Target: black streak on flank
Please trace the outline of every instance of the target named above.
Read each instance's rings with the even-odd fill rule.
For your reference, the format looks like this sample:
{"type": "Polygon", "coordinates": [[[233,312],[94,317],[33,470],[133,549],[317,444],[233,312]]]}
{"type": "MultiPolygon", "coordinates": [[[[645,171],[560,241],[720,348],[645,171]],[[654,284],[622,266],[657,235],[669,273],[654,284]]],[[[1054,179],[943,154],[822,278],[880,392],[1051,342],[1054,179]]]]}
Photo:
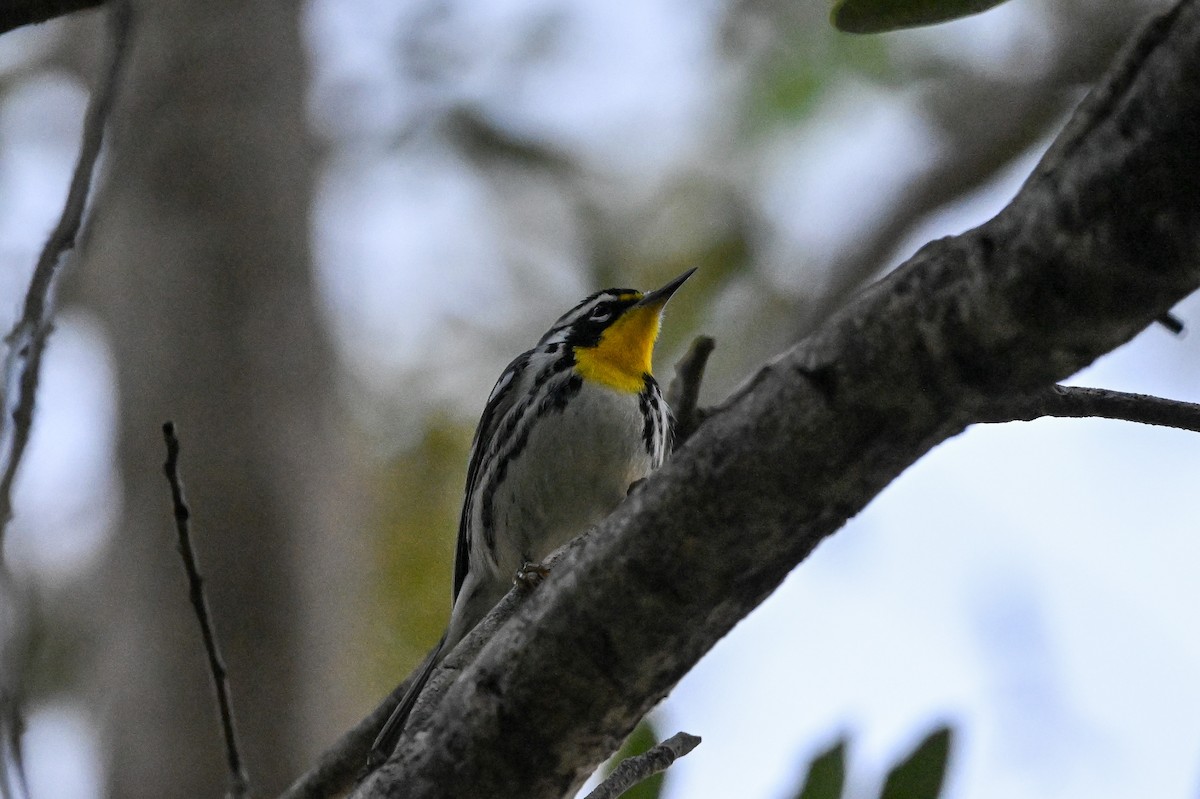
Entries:
{"type": "Polygon", "coordinates": [[[656,433],[660,416],[660,393],[656,382],[650,374],[643,374],[644,388],[639,394],[639,407],[643,420],[642,438],[647,453],[653,456],[656,433]]]}
{"type": "Polygon", "coordinates": [[[572,374],[569,378],[560,381],[548,388],[532,414],[526,412],[518,415],[527,422],[516,433],[516,439],[510,449],[503,455],[495,470],[494,477],[486,487],[482,499],[481,518],[484,527],[485,539],[490,546],[494,546],[494,497],[496,491],[506,478],[508,465],[518,458],[527,444],[532,428],[550,412],[562,412],[571,399],[582,388],[583,378],[577,374],[572,374]]]}

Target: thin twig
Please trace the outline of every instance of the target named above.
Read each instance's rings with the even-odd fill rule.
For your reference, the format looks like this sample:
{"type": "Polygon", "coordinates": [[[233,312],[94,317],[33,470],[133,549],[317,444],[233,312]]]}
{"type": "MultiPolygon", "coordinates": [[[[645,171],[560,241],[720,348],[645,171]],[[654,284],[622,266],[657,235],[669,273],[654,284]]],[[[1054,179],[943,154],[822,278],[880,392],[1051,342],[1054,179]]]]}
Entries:
{"type": "Polygon", "coordinates": [[[714,340],[707,336],[699,336],[693,342],[687,353],[677,362],[674,375],[669,386],[667,394],[667,402],[675,418],[673,446],[680,447],[702,422],[704,417],[704,411],[698,407],[698,397],[707,361],[715,347],[714,340]]]}
{"type": "Polygon", "coordinates": [[[646,779],[667,769],[679,758],[689,753],[701,742],[701,738],[684,732],[680,732],[641,754],[630,757],[621,762],[604,781],[585,797],[585,799],[616,799],[630,788],[646,779]]]}
{"type": "Polygon", "coordinates": [[[12,515],[12,487],[31,433],[35,401],[45,343],[52,329],[53,290],[67,253],[74,248],[89,196],[95,164],[102,147],[104,131],[128,51],[132,13],[128,1],[113,5],[111,16],[113,50],[108,70],[93,94],[85,117],[80,151],[61,216],[43,248],[28,287],[21,317],[5,339],[9,347],[4,368],[4,414],[0,422],[0,440],[4,445],[3,471],[0,475],[0,556],[2,560],[4,531],[12,515]],[[14,404],[12,396],[14,389],[17,396],[14,404]]]}
{"type": "Polygon", "coordinates": [[[167,451],[167,457],[163,469],[171,490],[174,516],[178,538],[178,547],[189,582],[189,597],[200,626],[218,704],[229,773],[229,788],[226,796],[238,799],[248,794],[248,783],[237,744],[235,720],[229,693],[226,669],[211,621],[203,584],[191,543],[189,525],[190,511],[184,497],[182,484],[178,472],[179,443],[173,423],[169,421],[163,424],[163,435],[167,451]]]}
{"type": "Polygon", "coordinates": [[[1003,397],[990,404],[974,417],[974,422],[997,423],[1013,421],[1029,421],[1044,417],[1081,418],[1092,417],[1119,420],[1200,432],[1200,404],[1173,400],[1147,395],[1094,388],[1056,385],[1044,390],[1029,394],[1003,397]]]}
{"type": "MultiPolygon", "coordinates": [[[[8,600],[16,592],[4,561],[4,535],[13,514],[12,489],[31,434],[43,352],[52,327],[53,304],[52,294],[60,268],[68,251],[73,249],[83,219],[96,162],[103,142],[103,134],[129,48],[131,14],[128,2],[118,2],[110,15],[112,50],[109,66],[92,96],[84,120],[80,151],[60,218],[41,252],[26,293],[22,315],[6,338],[8,349],[5,357],[0,414],[0,593],[8,600]]],[[[0,678],[0,796],[7,796],[14,784],[22,795],[27,794],[21,748],[24,723],[21,698],[22,670],[16,668],[0,678]]],[[[15,626],[22,627],[26,613],[20,603],[10,603],[15,626]]],[[[13,646],[14,634],[0,644],[6,649],[13,646]]]]}

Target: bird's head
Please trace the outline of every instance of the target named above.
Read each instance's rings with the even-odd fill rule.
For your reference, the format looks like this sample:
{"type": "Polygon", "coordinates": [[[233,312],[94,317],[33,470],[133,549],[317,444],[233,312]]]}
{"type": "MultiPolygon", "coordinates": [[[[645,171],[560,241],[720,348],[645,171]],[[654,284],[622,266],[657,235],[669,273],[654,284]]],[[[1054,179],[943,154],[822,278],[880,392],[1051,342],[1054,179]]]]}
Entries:
{"type": "Polygon", "coordinates": [[[670,297],[696,270],[691,269],[660,288],[644,294],[633,289],[606,289],[590,296],[560,318],[541,340],[540,344],[559,342],[572,349],[579,373],[585,378],[619,390],[637,393],[645,386],[645,376],[652,374],[652,353],[659,329],[663,310],[670,297]]]}

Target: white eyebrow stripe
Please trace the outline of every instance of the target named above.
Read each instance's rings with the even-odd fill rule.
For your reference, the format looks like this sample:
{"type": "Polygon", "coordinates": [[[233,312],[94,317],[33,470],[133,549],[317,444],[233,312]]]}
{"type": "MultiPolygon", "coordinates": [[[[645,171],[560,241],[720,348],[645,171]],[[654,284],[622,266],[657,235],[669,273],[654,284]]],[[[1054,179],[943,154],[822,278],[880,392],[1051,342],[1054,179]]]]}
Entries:
{"type": "Polygon", "coordinates": [[[598,292],[582,301],[576,306],[559,318],[538,342],[539,346],[552,343],[562,343],[566,341],[571,329],[588,316],[599,304],[607,302],[622,302],[622,297],[627,301],[639,293],[630,289],[614,290],[610,289],[598,292]]]}

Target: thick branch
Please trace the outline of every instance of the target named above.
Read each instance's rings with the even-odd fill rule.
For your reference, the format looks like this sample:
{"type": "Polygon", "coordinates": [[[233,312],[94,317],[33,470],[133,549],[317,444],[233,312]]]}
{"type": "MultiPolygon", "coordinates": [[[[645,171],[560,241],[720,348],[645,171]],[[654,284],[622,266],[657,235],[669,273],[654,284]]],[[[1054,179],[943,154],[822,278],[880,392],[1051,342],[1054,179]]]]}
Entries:
{"type": "Polygon", "coordinates": [[[1016,421],[1030,421],[1045,417],[1088,418],[1101,418],[1168,427],[1200,433],[1200,404],[1171,400],[1153,396],[1095,388],[1064,386],[1053,386],[1028,393],[1002,397],[994,400],[975,417],[975,421],[993,423],[1016,421]]]}
{"type": "Polygon", "coordinates": [[[1120,345],[1200,284],[1200,163],[1193,154],[1200,137],[1200,0],[1187,0],[1148,28],[1103,85],[1095,90],[1010,205],[991,222],[962,235],[933,242],[893,274],[864,291],[816,333],[766,366],[710,417],[673,459],[589,536],[579,541],[423,717],[415,713],[398,753],[362,787],[361,795],[420,797],[465,796],[560,797],[569,794],[718,639],[776,588],[790,570],[931,447],[960,431],[999,395],[1045,389],[1120,345]]]}

